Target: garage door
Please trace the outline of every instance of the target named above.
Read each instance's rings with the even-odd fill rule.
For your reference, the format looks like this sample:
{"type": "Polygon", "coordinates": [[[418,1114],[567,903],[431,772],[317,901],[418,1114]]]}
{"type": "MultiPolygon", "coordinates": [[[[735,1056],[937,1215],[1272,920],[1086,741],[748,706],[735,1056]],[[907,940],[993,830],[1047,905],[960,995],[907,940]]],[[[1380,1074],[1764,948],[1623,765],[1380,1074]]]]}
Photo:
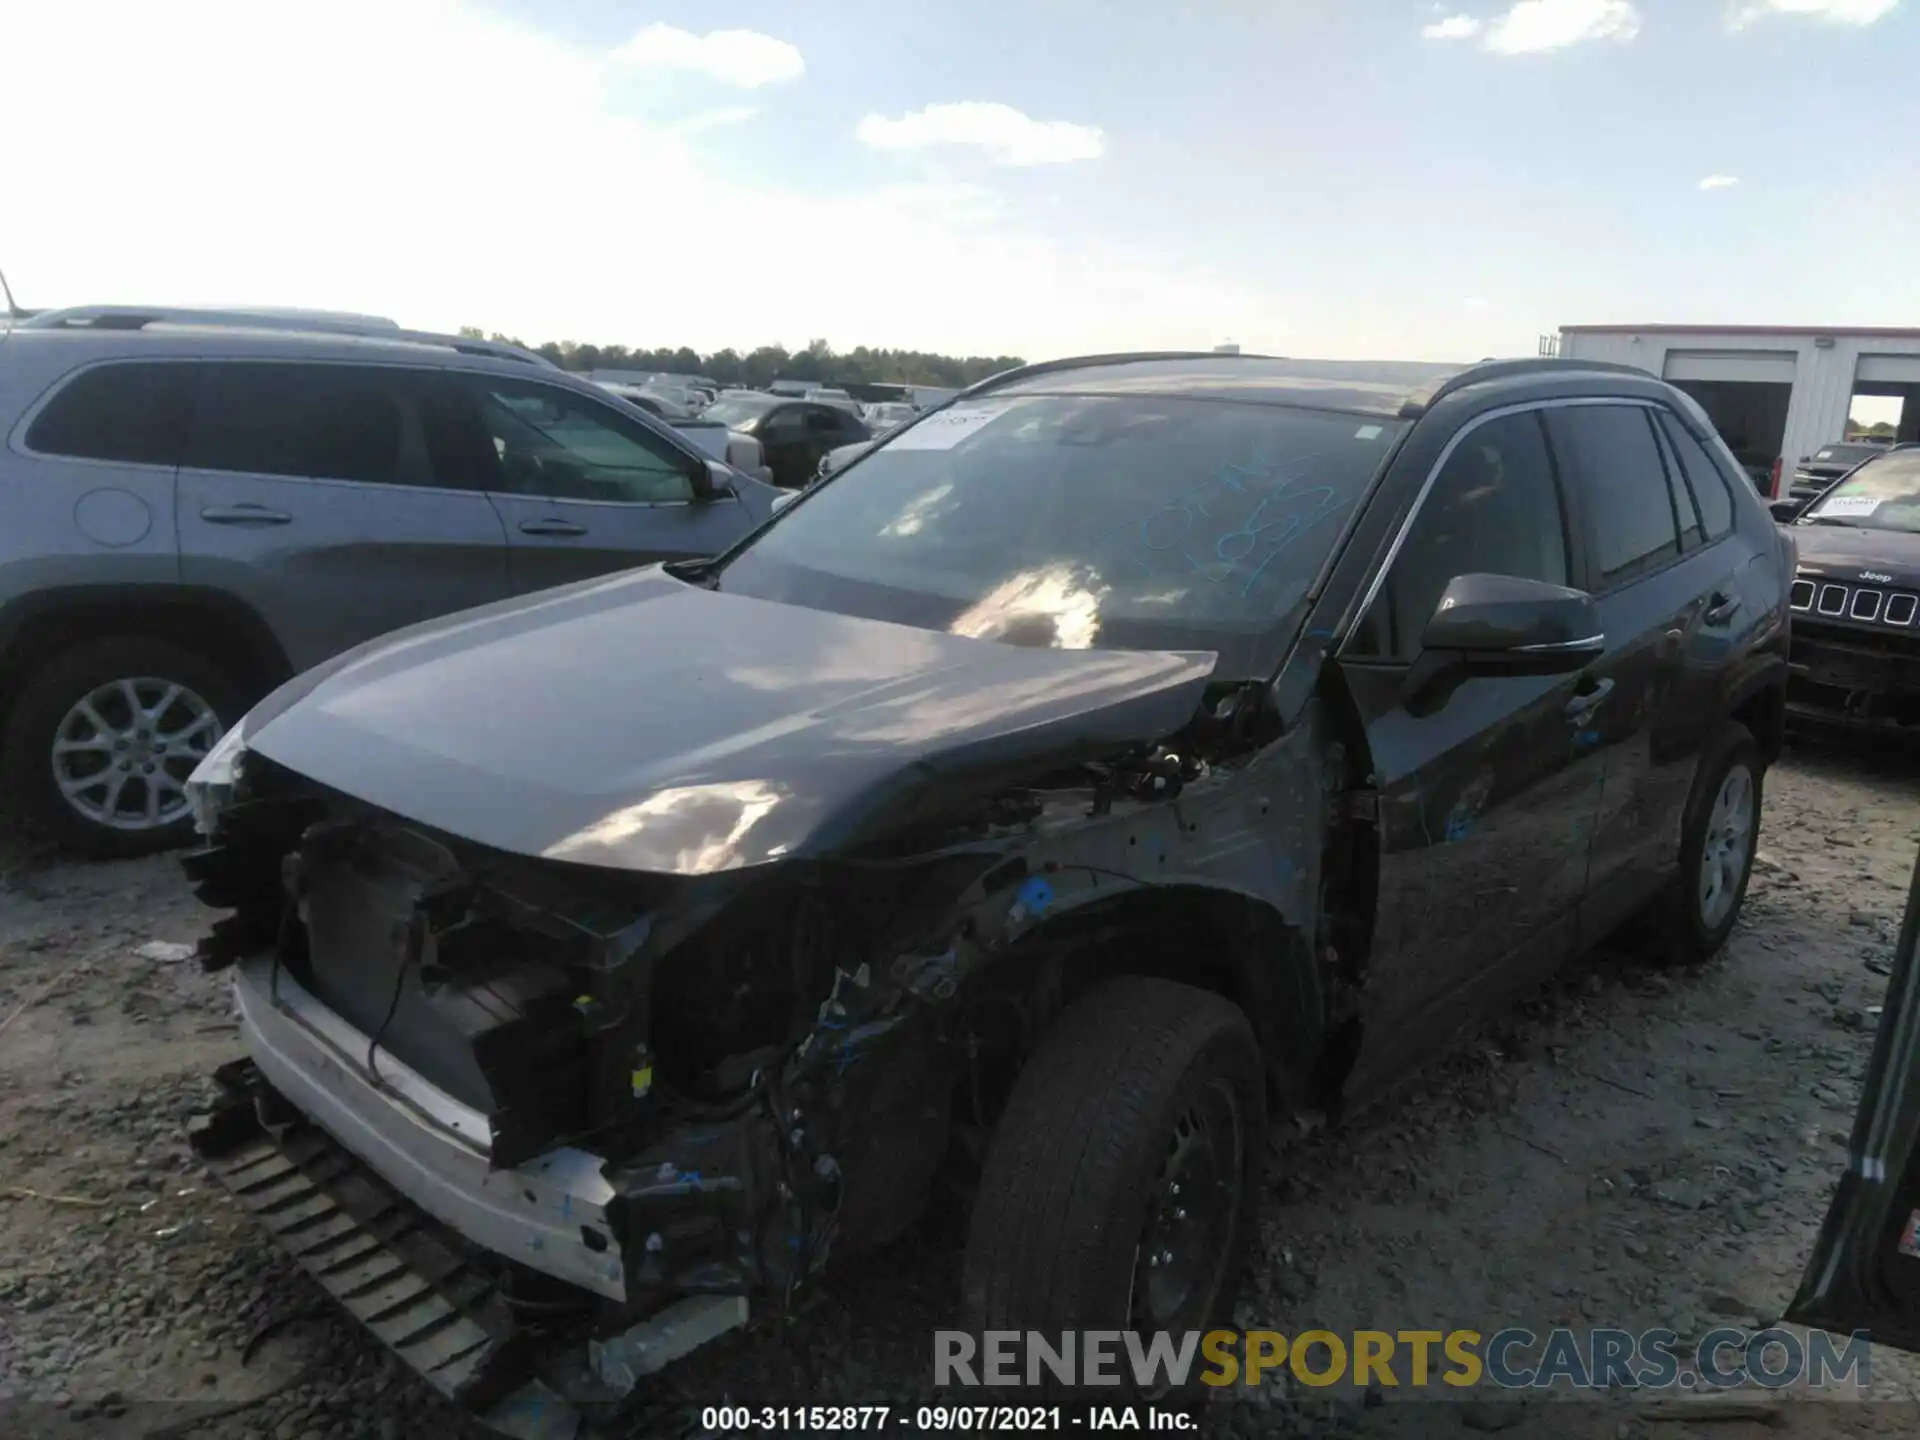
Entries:
{"type": "Polygon", "coordinates": [[[1664,378],[1671,380],[1794,383],[1796,354],[1790,352],[1730,351],[1670,351],[1665,359],[1664,378]]]}
{"type": "Polygon", "coordinates": [[[1920,384],[1920,355],[1864,355],[1857,361],[1856,382],[1905,384],[1920,384]]]}

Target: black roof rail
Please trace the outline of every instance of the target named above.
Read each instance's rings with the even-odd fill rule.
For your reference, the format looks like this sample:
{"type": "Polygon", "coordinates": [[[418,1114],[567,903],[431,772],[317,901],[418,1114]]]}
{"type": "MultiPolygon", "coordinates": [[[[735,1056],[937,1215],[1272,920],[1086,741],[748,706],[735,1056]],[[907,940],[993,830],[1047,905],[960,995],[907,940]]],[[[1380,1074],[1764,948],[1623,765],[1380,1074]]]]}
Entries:
{"type": "Polygon", "coordinates": [[[1414,419],[1444,397],[1474,384],[1532,374],[1568,374],[1591,372],[1627,374],[1643,379],[1658,379],[1652,373],[1641,368],[1616,362],[1546,357],[1524,357],[1512,359],[1484,361],[1446,377],[1429,390],[1415,393],[1401,410],[1402,418],[1414,419]]]}

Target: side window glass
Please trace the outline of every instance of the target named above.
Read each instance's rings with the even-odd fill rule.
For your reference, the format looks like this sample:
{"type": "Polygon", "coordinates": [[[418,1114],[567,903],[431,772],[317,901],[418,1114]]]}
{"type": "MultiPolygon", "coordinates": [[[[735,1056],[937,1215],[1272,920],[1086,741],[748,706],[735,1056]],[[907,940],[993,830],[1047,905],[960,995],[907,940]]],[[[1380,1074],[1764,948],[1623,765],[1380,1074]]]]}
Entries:
{"type": "Polygon", "coordinates": [[[1646,407],[1629,405],[1578,405],[1552,408],[1548,421],[1558,458],[1580,488],[1581,509],[1588,519],[1599,589],[1607,589],[1678,554],[1678,529],[1665,471],[1646,407]]]}
{"type": "Polygon", "coordinates": [[[1418,654],[1422,636],[1449,582],[1459,574],[1490,573],[1566,585],[1570,575],[1565,520],[1538,414],[1526,412],[1492,419],[1470,430],[1449,455],[1419,510],[1384,583],[1353,641],[1354,654],[1410,660],[1418,654]]]}
{"type": "Polygon", "coordinates": [[[839,436],[841,428],[838,416],[827,410],[813,410],[807,412],[805,416],[806,427],[810,434],[831,438],[839,436]]]}
{"type": "Polygon", "coordinates": [[[436,485],[421,413],[421,381],[410,371],[378,367],[237,362],[206,365],[184,464],[200,469],[409,486],[436,485]]]}
{"type": "Polygon", "coordinates": [[[178,465],[197,368],[195,364],[142,362],[99,365],[75,374],[33,421],[24,440],[28,448],[44,455],[169,466],[178,465]]]}
{"type": "Polygon", "coordinates": [[[1673,449],[1698,508],[1705,539],[1710,542],[1732,531],[1734,516],[1732,500],[1723,471],[1714,462],[1701,442],[1673,416],[1662,412],[1658,422],[1673,449]]]}
{"type": "Polygon", "coordinates": [[[1669,498],[1678,521],[1680,549],[1684,552],[1698,548],[1702,543],[1702,532],[1698,511],[1678,461],[1671,447],[1660,434],[1660,428],[1656,420],[1654,424],[1657,443],[1667,478],[1669,498]]]}
{"type": "Polygon", "coordinates": [[[646,427],[588,398],[558,387],[514,380],[475,377],[481,428],[494,453],[498,471],[491,487],[507,493],[553,498],[635,503],[685,502],[694,498],[689,459],[646,427]]]}

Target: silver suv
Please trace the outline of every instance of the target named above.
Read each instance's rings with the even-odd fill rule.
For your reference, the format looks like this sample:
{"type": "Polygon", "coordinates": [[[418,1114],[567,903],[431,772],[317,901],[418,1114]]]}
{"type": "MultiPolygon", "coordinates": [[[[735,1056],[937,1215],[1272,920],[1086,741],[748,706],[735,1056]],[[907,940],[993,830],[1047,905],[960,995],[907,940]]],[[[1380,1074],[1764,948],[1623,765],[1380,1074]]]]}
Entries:
{"type": "Polygon", "coordinates": [[[0,333],[0,802],[34,828],[96,854],[124,854],[186,839],[192,824],[183,783],[228,725],[281,680],[364,641],[416,621],[640,564],[721,552],[765,518],[778,491],[719,463],[635,408],[517,347],[413,332],[364,317],[101,308],[46,313],[0,333]]]}

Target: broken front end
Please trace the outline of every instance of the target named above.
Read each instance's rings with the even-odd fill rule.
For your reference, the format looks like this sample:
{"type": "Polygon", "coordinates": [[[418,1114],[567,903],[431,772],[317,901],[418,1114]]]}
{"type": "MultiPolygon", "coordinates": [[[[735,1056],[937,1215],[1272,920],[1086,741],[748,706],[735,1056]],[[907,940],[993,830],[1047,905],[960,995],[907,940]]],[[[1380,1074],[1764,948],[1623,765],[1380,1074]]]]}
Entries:
{"type": "MultiPolygon", "coordinates": [[[[1124,946],[1151,953],[1138,913],[1109,903],[1156,889],[1143,864],[1171,877],[1210,869],[1286,876],[1289,905],[1312,908],[1313,864],[1274,866],[1255,837],[1270,806],[1310,804],[1296,763],[1236,776],[1152,746],[1128,761],[1084,767],[974,803],[965,814],[862,852],[689,875],[605,869],[514,855],[466,842],[323,788],[255,752],[219,815],[213,843],[187,861],[203,902],[228,911],[201,949],[208,968],[230,969],[249,1058],[222,1070],[227,1101],[196,1127],[196,1146],[228,1188],[331,1293],[431,1384],[505,1433],[543,1433],[627,1404],[638,1379],[747,1318],[749,1306],[786,1309],[834,1257],[887,1243],[918,1218],[937,1182],[978,1159],[1020,1059],[1086,966],[1124,946]],[[1042,926],[1071,911],[1082,924],[1042,926]]],[[[1159,904],[1172,965],[1188,936],[1171,892],[1159,904]]]]}

